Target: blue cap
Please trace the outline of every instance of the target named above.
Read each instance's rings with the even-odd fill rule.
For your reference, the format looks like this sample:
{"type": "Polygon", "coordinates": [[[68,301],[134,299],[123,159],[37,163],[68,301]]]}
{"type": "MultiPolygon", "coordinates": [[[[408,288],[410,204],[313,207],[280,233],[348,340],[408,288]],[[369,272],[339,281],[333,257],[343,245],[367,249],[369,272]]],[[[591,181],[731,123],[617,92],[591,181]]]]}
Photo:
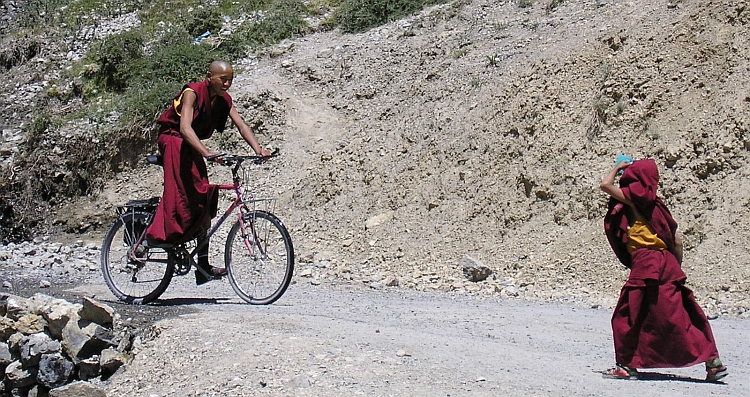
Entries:
{"type": "MultiPolygon", "coordinates": [[[[624,161],[629,164],[633,162],[632,158],[624,154],[620,154],[617,158],[615,164],[616,165],[623,161],[624,161]]],[[[620,169],[618,172],[618,175],[622,175],[624,173],[624,169],[620,169]]]]}

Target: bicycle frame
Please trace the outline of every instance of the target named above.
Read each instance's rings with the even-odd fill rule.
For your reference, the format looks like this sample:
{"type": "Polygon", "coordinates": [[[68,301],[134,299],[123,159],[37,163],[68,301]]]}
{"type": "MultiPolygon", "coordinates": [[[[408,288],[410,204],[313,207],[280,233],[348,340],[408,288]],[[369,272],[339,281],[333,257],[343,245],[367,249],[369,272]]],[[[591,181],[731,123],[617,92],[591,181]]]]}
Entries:
{"type": "MultiPolygon", "coordinates": [[[[193,258],[194,258],[197,252],[208,244],[211,238],[233,212],[239,208],[238,219],[246,247],[251,255],[264,254],[261,244],[259,243],[256,231],[252,228],[252,237],[258,252],[253,247],[248,238],[245,215],[251,212],[246,205],[250,203],[262,200],[255,200],[245,201],[243,198],[242,188],[238,174],[242,161],[238,161],[232,170],[233,180],[233,184],[221,184],[216,186],[220,190],[232,190],[236,193],[234,200],[221,216],[217,219],[213,226],[206,233],[206,237],[201,243],[196,245],[189,254],[191,265],[195,265],[193,258]]],[[[138,258],[135,253],[142,243],[145,237],[145,230],[133,247],[129,255],[131,260],[138,263],[144,263],[147,259],[138,258]]],[[[195,266],[200,271],[208,275],[201,267],[195,266]]],[[[159,262],[161,262],[165,260],[153,260],[159,262]]],[[[152,218],[150,218],[149,223],[151,222],[152,218]]]]}

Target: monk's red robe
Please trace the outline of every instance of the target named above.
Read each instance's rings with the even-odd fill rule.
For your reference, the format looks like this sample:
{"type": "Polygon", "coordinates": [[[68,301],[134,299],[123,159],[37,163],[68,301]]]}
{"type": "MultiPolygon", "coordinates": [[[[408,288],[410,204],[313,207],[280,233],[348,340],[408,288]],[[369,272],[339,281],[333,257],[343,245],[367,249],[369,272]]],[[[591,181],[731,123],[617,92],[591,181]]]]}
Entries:
{"type": "Polygon", "coordinates": [[[223,132],[233,99],[227,94],[210,99],[207,80],[196,83],[190,83],[184,86],[182,91],[176,95],[172,106],[160,116],[157,122],[160,127],[160,133],[157,141],[160,152],[164,160],[164,182],[162,198],[157,208],[154,220],[147,230],[147,239],[157,243],[179,243],[193,238],[205,222],[216,216],[218,200],[218,186],[209,183],[205,161],[202,156],[183,140],[179,127],[181,110],[179,106],[184,89],[193,89],[197,98],[191,125],[199,139],[207,139],[216,131],[223,132]]]}
{"type": "Polygon", "coordinates": [[[667,246],[666,250],[641,248],[629,253],[626,247],[628,226],[627,207],[614,199],[610,200],[604,222],[606,235],[611,246],[622,263],[631,269],[629,277],[622,289],[612,319],[616,363],[633,368],[672,368],[689,366],[717,358],[718,352],[709,322],[696,301],[691,290],[685,286],[686,277],[674,254],[674,241],[677,224],[664,204],[656,195],[658,184],[658,169],[653,159],[635,161],[626,169],[620,179],[620,187],[625,195],[647,221],[657,235],[667,246]]]}

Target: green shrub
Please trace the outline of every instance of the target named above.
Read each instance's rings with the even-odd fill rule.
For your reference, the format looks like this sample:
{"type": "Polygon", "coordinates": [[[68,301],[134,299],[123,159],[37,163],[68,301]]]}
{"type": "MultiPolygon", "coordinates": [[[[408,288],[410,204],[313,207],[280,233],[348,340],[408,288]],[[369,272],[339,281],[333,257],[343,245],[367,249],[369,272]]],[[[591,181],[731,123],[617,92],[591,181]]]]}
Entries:
{"type": "Polygon", "coordinates": [[[145,82],[129,87],[119,104],[118,109],[120,113],[120,123],[124,130],[141,133],[145,137],[155,126],[155,121],[162,112],[166,109],[174,95],[179,91],[182,86],[186,81],[175,80],[173,81],[163,81],[157,80],[148,84],[145,82]]]}
{"type": "Polygon", "coordinates": [[[275,44],[285,39],[299,36],[307,32],[308,26],[303,17],[308,11],[306,6],[300,0],[274,0],[263,14],[261,19],[256,23],[245,23],[238,31],[234,33],[231,39],[235,43],[229,43],[227,52],[233,50],[231,55],[244,55],[242,54],[235,54],[236,49],[249,46],[257,48],[275,44]]]}
{"type": "Polygon", "coordinates": [[[98,70],[96,71],[95,80],[99,86],[112,90],[121,91],[127,87],[133,74],[133,70],[132,65],[143,58],[143,36],[139,31],[133,30],[110,36],[92,47],[92,52],[91,57],[98,66],[98,70]]]}
{"type": "Polygon", "coordinates": [[[373,27],[378,26],[408,15],[420,10],[426,6],[448,2],[447,1],[435,0],[342,0],[340,5],[335,14],[336,22],[345,33],[361,32],[373,27]]]}
{"type": "Polygon", "coordinates": [[[192,11],[190,20],[184,25],[187,31],[192,37],[196,37],[209,30],[212,34],[217,34],[222,25],[222,16],[218,8],[214,7],[202,7],[192,11]]]}

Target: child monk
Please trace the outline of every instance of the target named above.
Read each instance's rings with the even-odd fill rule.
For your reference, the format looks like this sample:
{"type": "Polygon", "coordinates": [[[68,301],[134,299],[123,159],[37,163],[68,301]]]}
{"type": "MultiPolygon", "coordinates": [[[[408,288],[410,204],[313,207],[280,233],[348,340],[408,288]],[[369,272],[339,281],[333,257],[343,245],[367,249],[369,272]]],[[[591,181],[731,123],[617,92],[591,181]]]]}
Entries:
{"type": "Polygon", "coordinates": [[[686,367],[705,362],[707,374],[705,380],[715,382],[728,375],[727,367],[721,362],[710,325],[704,313],[695,300],[692,291],[685,286],[686,276],[681,267],[683,252],[681,240],[676,232],[677,224],[662,200],[657,195],[659,176],[657,165],[653,159],[621,161],[603,177],[600,188],[610,196],[607,213],[604,219],[605,233],[612,248],[620,261],[630,269],[630,275],[622,289],[612,319],[616,366],[604,373],[605,378],[632,379],[639,377],[637,369],[686,367]],[[617,186],[614,181],[620,170],[624,170],[617,186]]]}

